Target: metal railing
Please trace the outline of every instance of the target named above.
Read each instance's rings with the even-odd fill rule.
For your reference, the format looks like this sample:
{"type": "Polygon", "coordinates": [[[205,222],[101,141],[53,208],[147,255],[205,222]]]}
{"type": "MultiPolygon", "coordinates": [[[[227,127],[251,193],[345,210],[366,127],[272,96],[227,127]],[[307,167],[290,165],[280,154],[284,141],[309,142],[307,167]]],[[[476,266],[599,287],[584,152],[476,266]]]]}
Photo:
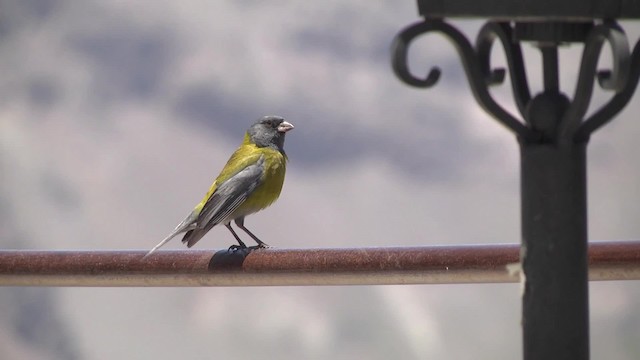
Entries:
{"type": "MultiPolygon", "coordinates": [[[[506,283],[519,281],[519,244],[496,245],[437,246],[342,249],[271,249],[227,251],[188,250],[182,251],[161,251],[143,260],[146,251],[31,251],[8,250],[0,251],[0,286],[226,286],[341,285],[426,284],[461,283],[506,283]]],[[[640,280],[640,241],[592,242],[589,246],[589,280],[640,280]]]]}

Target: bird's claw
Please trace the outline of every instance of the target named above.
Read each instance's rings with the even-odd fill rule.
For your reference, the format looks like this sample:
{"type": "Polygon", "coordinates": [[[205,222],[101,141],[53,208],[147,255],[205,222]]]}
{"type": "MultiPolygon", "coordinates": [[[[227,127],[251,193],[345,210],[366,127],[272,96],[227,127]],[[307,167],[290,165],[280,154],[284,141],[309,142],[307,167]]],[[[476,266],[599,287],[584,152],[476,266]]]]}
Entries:
{"type": "Polygon", "coordinates": [[[232,251],[247,250],[251,250],[266,249],[271,248],[273,247],[265,243],[261,243],[253,246],[231,245],[228,249],[228,251],[232,251]]]}
{"type": "Polygon", "coordinates": [[[236,251],[246,249],[248,248],[245,246],[235,245],[231,245],[228,249],[228,251],[236,251]]]}
{"type": "Polygon", "coordinates": [[[257,245],[249,247],[248,248],[253,250],[262,249],[268,249],[273,247],[265,243],[262,243],[257,245]]]}

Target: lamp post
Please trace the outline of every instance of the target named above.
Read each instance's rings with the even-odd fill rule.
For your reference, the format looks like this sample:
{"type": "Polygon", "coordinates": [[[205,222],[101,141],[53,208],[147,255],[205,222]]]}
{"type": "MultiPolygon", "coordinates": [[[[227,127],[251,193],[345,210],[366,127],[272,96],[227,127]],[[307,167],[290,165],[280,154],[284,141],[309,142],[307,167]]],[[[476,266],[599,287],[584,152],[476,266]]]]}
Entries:
{"type": "Polygon", "coordinates": [[[587,236],[586,150],[589,139],[593,132],[610,120],[627,104],[635,90],[640,76],[640,41],[631,54],[625,32],[612,18],[640,18],[640,2],[625,2],[597,1],[588,8],[576,0],[523,2],[507,2],[496,0],[473,2],[458,0],[442,1],[418,0],[418,8],[424,19],[404,29],[396,36],[392,48],[392,65],[397,76],[408,85],[425,88],[436,85],[441,71],[433,67],[425,78],[417,77],[408,69],[407,56],[409,46],[416,37],[429,33],[437,33],[450,40],[458,52],[474,97],[482,108],[516,135],[520,146],[521,166],[522,235],[521,250],[522,279],[524,286],[522,316],[524,355],[525,360],[589,359],[589,334],[587,236]],[[567,43],[582,43],[584,47],[575,91],[572,97],[563,93],[559,85],[558,46],[567,43]],[[489,60],[494,42],[504,48],[514,99],[519,115],[515,116],[499,105],[490,94],[489,87],[503,82],[506,70],[492,68],[489,60]],[[529,89],[521,46],[521,42],[533,42],[539,49],[542,57],[544,89],[533,97],[529,89]],[[480,30],[474,45],[457,29],[442,19],[451,17],[485,17],[490,19],[480,30]],[[609,102],[585,118],[596,80],[601,89],[614,93],[609,102]],[[598,59],[606,42],[612,50],[612,66],[610,70],[597,71],[598,59]]]}

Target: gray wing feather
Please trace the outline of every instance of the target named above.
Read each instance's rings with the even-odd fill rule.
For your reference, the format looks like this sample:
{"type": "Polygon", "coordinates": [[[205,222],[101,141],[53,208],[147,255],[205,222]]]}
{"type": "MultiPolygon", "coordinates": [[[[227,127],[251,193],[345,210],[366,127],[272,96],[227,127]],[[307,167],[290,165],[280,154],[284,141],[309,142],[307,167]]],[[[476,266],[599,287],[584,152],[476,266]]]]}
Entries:
{"type": "Polygon", "coordinates": [[[213,227],[223,221],[237,209],[255,189],[261,183],[261,179],[264,168],[264,157],[262,157],[255,163],[248,166],[226,181],[220,184],[207,202],[203,207],[199,214],[193,212],[186,217],[168,236],[159,243],[144,256],[145,258],[179,234],[187,232],[182,241],[187,243],[188,247],[192,246],[198,241],[213,227]]]}
{"type": "Polygon", "coordinates": [[[197,228],[187,233],[182,240],[190,247],[194,245],[207,232],[213,227],[226,220],[248,197],[260,184],[264,168],[264,157],[262,157],[255,163],[248,166],[226,181],[220,184],[207,202],[203,207],[198,217],[197,224],[197,228]]]}

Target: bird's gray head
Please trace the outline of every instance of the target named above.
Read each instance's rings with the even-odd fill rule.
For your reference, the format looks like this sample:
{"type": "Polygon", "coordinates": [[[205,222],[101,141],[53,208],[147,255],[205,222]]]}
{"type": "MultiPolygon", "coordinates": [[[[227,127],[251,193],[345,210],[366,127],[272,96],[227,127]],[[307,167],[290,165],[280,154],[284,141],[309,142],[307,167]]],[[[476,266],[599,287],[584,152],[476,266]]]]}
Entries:
{"type": "Polygon", "coordinates": [[[250,141],[260,147],[271,147],[284,153],[283,147],[286,132],[287,132],[295,127],[279,116],[264,116],[251,126],[247,132],[249,136],[250,141]]]}

